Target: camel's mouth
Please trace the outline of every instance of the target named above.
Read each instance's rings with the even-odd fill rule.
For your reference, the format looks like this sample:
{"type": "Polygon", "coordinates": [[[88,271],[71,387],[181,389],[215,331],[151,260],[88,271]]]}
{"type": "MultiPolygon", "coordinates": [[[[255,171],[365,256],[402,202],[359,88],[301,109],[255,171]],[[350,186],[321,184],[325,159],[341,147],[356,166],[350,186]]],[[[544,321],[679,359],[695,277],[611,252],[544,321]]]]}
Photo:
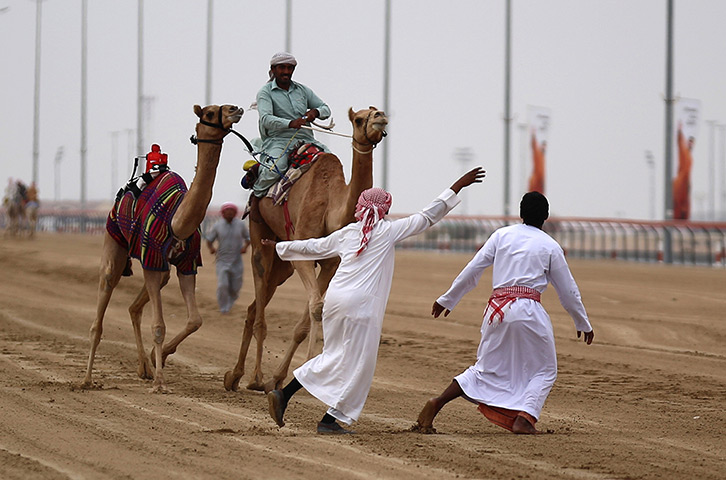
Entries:
{"type": "Polygon", "coordinates": [[[235,123],[239,122],[242,117],[244,113],[243,109],[240,108],[235,112],[227,116],[228,120],[233,123],[235,123]]]}
{"type": "Polygon", "coordinates": [[[376,119],[371,122],[371,128],[375,131],[381,131],[385,133],[385,129],[388,123],[387,119],[382,118],[384,119],[376,119]]]}

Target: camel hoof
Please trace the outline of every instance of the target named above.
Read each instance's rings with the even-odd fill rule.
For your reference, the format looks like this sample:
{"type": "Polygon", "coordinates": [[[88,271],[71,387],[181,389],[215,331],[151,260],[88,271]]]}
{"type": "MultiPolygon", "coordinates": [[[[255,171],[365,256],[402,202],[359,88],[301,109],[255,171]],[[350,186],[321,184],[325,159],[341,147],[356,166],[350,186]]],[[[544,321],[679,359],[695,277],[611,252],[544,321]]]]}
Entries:
{"type": "Polygon", "coordinates": [[[101,389],[103,385],[97,384],[96,384],[91,380],[85,380],[80,384],[79,388],[82,390],[88,390],[101,389]]]}
{"type": "Polygon", "coordinates": [[[154,375],[153,370],[148,360],[147,360],[139,364],[137,368],[137,374],[139,378],[147,380],[154,380],[154,375]]]}
{"type": "Polygon", "coordinates": [[[168,394],[172,393],[172,390],[167,387],[163,384],[158,384],[160,385],[155,385],[150,389],[150,393],[159,394],[168,394]]]}
{"type": "Polygon", "coordinates": [[[262,391],[266,393],[268,393],[271,391],[275,389],[273,388],[272,388],[268,390],[267,384],[263,384],[262,382],[255,380],[251,380],[248,384],[246,388],[249,390],[258,391],[262,391]]]}
{"type": "Polygon", "coordinates": [[[238,391],[240,379],[241,379],[241,375],[239,376],[235,376],[233,371],[226,371],[224,378],[224,386],[227,391],[238,391]]]}

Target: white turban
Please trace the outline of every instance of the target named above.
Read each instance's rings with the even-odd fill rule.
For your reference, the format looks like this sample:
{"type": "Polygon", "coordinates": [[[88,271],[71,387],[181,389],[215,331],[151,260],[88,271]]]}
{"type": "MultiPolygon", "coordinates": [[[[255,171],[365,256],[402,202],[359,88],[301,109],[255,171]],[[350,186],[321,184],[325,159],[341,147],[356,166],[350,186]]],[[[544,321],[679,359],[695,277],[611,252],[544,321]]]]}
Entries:
{"type": "Polygon", "coordinates": [[[295,66],[298,64],[295,58],[292,54],[285,52],[279,52],[274,54],[270,61],[270,66],[272,67],[278,65],[285,64],[289,64],[295,66]]]}

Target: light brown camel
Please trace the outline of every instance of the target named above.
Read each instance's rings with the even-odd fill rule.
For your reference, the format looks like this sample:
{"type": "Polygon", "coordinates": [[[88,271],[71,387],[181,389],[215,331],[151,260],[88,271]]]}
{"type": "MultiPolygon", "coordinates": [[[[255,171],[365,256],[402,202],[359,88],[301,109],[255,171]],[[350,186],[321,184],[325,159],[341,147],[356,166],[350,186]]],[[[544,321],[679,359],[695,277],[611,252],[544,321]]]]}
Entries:
{"type": "MultiPolygon", "coordinates": [[[[194,112],[200,119],[196,126],[197,155],[196,174],[187,192],[182,178],[172,172],[161,173],[139,195],[139,205],[123,203],[136,201],[130,191],[115,204],[110,218],[117,218],[116,229],[107,226],[102,253],[96,318],[90,330],[91,346],[83,388],[93,387],[92,370],[95,353],[101,339],[104,315],[114,289],[117,285],[131,255],[136,255],[138,242],[134,241],[150,233],[149,225],[154,224],[154,237],[168,231],[169,237],[161,248],[156,248],[149,257],[142,255],[144,286],[129,308],[138,352],[138,374],[141,378],[154,379],[152,392],[167,392],[162,370],[167,356],[174,353],[181,342],[203,324],[195,300],[196,260],[199,255],[200,241],[197,229],[203,220],[210,202],[224,137],[243,114],[243,109],[230,105],[201,107],[195,104],[194,112]],[[164,345],[166,329],[162,312],[161,290],[170,279],[168,260],[176,266],[180,288],[187,308],[187,323],[184,329],[170,341],[164,345]],[[153,314],[152,329],[154,347],[151,354],[154,371],[144,350],[140,329],[143,307],[151,300],[153,314]],[[149,270],[144,262],[161,257],[163,265],[159,269],[149,270]],[[145,232],[127,232],[130,225],[141,225],[145,232]],[[175,246],[185,242],[186,251],[180,254],[175,246]],[[187,269],[190,261],[194,271],[180,272],[182,268],[187,269]],[[157,198],[169,199],[174,196],[175,200],[156,202],[157,198]],[[147,208],[141,203],[144,198],[148,199],[147,208]]],[[[149,243],[146,250],[154,250],[155,245],[149,243]]]]}
{"type": "MultiPolygon", "coordinates": [[[[238,360],[233,370],[225,373],[224,384],[227,390],[237,390],[244,371],[245,360],[253,334],[257,343],[255,368],[247,389],[270,391],[280,387],[287,376],[292,358],[299,345],[310,335],[308,358],[313,354],[318,326],[322,318],[323,296],[339,264],[339,258],[319,261],[320,271],[316,278],[314,261],[285,262],[279,259],[273,248],[261,246],[261,238],[287,240],[283,207],[274,205],[270,198],[264,198],[258,203],[262,221],[251,218],[250,227],[252,250],[252,267],[256,298],[249,306],[238,360]],[[292,275],[296,269],[308,294],[308,306],[294,328],[291,344],[271,380],[264,385],[261,367],[263,346],[267,331],[264,310],[280,284],[292,275]]],[[[323,154],[292,187],[288,199],[289,216],[295,229],[291,239],[301,239],[323,237],[354,221],[355,206],[361,192],[373,185],[373,149],[383,139],[388,121],[384,112],[371,107],[357,112],[349,108],[349,118],[353,125],[353,158],[350,184],[346,184],[341,161],[333,154],[323,154]]]]}

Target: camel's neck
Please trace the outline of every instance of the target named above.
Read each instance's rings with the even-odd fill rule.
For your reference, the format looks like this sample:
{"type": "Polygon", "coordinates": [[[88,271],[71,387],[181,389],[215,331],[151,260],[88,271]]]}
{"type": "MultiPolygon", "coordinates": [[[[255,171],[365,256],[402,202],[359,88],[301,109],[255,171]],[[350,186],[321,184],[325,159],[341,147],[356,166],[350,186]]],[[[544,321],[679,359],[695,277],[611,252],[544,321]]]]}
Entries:
{"type": "Polygon", "coordinates": [[[177,237],[184,239],[189,237],[199,226],[204,218],[211,199],[222,146],[208,143],[198,143],[198,150],[196,172],[188,191],[177,210],[172,221],[172,230],[177,237]]]}
{"type": "Polygon", "coordinates": [[[348,196],[346,202],[346,213],[349,221],[354,221],[354,216],[356,204],[361,192],[373,186],[373,152],[371,147],[367,147],[364,151],[369,153],[363,153],[353,150],[353,160],[352,165],[351,180],[348,186],[348,196]]]}

